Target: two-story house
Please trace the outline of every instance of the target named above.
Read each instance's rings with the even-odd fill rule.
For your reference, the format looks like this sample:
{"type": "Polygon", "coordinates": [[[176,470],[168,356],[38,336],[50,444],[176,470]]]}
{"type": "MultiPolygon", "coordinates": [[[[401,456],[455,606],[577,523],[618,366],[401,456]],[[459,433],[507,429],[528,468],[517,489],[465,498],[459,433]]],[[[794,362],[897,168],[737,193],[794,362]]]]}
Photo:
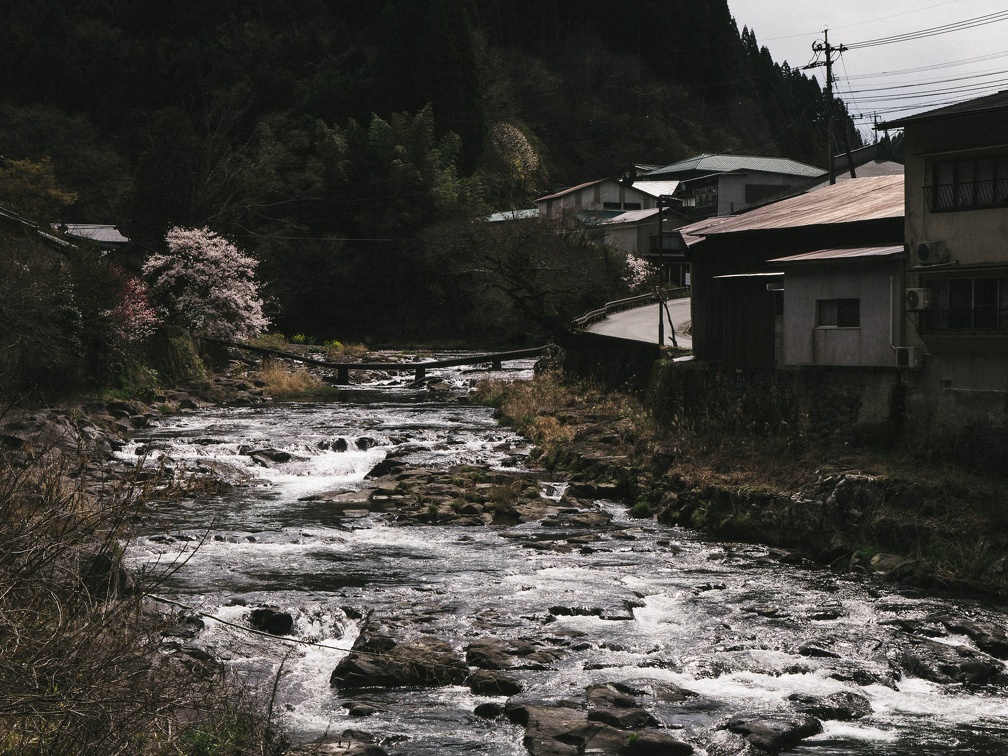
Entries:
{"type": "Polygon", "coordinates": [[[823,176],[825,170],[789,159],[727,154],[702,154],[645,173],[640,177],[646,181],[664,180],[680,182],[674,194],[694,216],[727,215],[807,185],[823,176]]]}
{"type": "Polygon", "coordinates": [[[907,377],[913,386],[999,393],[1008,390],[1008,90],[988,96],[892,121],[879,128],[902,128],[905,163],[905,237],[908,259],[903,292],[905,343],[919,351],[921,369],[907,377]]]}

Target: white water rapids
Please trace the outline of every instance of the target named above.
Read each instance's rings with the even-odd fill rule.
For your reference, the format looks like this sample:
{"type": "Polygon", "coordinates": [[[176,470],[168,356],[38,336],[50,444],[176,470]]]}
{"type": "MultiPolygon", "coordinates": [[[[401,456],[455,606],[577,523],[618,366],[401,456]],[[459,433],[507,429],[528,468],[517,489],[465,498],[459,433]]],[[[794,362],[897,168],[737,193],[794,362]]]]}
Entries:
{"type": "MultiPolygon", "coordinates": [[[[874,713],[852,722],[824,721],[825,730],[792,751],[811,754],[1008,754],[1008,703],[1003,685],[941,685],[910,676],[887,685],[886,650],[894,640],[896,619],[928,621],[938,613],[1007,625],[1006,608],[911,593],[868,578],[776,563],[761,546],[708,542],[691,532],[627,518],[624,504],[602,502],[616,517],[591,547],[562,551],[533,547],[544,530],[537,523],[514,527],[398,526],[380,515],[334,512],[311,494],[361,487],[364,475],[393,448],[412,464],[445,467],[461,463],[510,468],[523,466],[526,442],[494,421],[491,410],[456,401],[473,373],[445,372],[461,391],[437,396],[397,384],[374,391],[349,391],[345,401],[210,410],[168,418],[122,451],[127,458],[143,450],[151,464],[164,454],[191,469],[214,464],[239,472],[251,480],[228,494],[159,504],[129,554],[132,564],[156,571],[181,558],[188,561],[160,587],[161,594],[214,618],[191,642],[221,658],[228,667],[269,691],[279,671],[277,708],[293,738],[305,740],[355,727],[373,733],[391,754],[524,754],[521,727],[475,717],[472,710],[487,699],[460,686],[422,690],[369,692],[366,699],[381,711],[363,720],[348,716],[347,701],[329,687],[329,675],[356,638],[361,614],[400,619],[417,632],[447,638],[459,651],[478,636],[521,638],[563,650],[550,668],[517,673],[528,697],[545,700],[575,697],[595,682],[623,682],[644,688],[668,682],[698,693],[685,703],[647,702],[652,713],[701,752],[709,734],[733,714],[783,711],[791,694],[824,695],[853,688],[868,698],[874,713]],[[252,606],[272,606],[292,613],[300,645],[242,631],[252,606]],[[263,468],[249,456],[250,447],[289,451],[291,460],[263,468]],[[594,615],[550,617],[555,606],[596,608],[594,615]],[[834,651],[840,658],[819,658],[798,652],[808,642],[834,651]]],[[[969,638],[953,636],[939,640],[970,645],[969,638]]]]}

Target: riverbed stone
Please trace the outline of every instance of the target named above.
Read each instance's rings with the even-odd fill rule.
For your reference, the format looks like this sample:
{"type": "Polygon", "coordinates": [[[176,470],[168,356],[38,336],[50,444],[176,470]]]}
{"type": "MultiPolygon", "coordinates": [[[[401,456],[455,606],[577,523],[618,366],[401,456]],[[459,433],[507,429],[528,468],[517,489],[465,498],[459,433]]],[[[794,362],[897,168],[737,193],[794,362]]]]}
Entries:
{"type": "Polygon", "coordinates": [[[988,655],[961,645],[952,645],[926,639],[914,639],[909,643],[890,653],[890,662],[902,672],[941,684],[964,683],[983,683],[1004,672],[1004,664],[988,655]]]}
{"type": "Polygon", "coordinates": [[[548,705],[540,703],[510,702],[504,707],[509,718],[513,723],[524,725],[526,731],[523,743],[532,756],[574,756],[585,752],[589,746],[603,753],[623,754],[628,752],[629,740],[627,733],[599,722],[589,722],[586,711],[575,705],[548,705]]]}
{"type": "Polygon", "coordinates": [[[487,670],[477,670],[470,674],[466,682],[474,694],[490,696],[511,696],[522,692],[523,686],[516,679],[498,672],[487,670]]]}
{"type": "Polygon", "coordinates": [[[670,733],[654,730],[643,730],[629,734],[628,745],[627,753],[633,756],[689,756],[695,752],[693,747],[670,733]]]}
{"type": "Polygon", "coordinates": [[[431,636],[423,636],[411,641],[400,642],[386,636],[371,636],[363,643],[355,643],[354,648],[335,668],[330,679],[331,686],[343,690],[350,690],[374,687],[433,687],[462,684],[468,676],[468,668],[449,643],[431,636]]]}
{"type": "Polygon", "coordinates": [[[633,730],[651,727],[658,727],[661,723],[657,720],[646,710],[642,708],[612,707],[614,708],[598,708],[589,710],[587,716],[588,721],[599,722],[621,730],[633,730]]]}
{"type": "Polygon", "coordinates": [[[586,689],[586,695],[589,706],[605,708],[633,708],[639,705],[634,695],[643,695],[643,691],[630,694],[628,687],[617,683],[593,684],[586,689]]]}
{"type": "Polygon", "coordinates": [[[826,696],[806,696],[798,694],[789,695],[789,700],[794,702],[795,708],[798,712],[813,716],[820,720],[848,721],[858,719],[873,713],[873,709],[867,698],[862,694],[852,691],[840,691],[826,696]]]}
{"type": "Polygon", "coordinates": [[[291,613],[267,607],[261,607],[252,610],[249,616],[249,622],[252,628],[272,635],[283,636],[292,634],[294,625],[294,619],[291,613]]]}
{"type": "Polygon", "coordinates": [[[756,756],[759,752],[746,740],[740,735],[726,730],[722,730],[714,733],[704,748],[708,756],[756,756]]]}
{"type": "Polygon", "coordinates": [[[991,623],[974,621],[967,618],[955,617],[947,615],[939,615],[934,618],[950,632],[965,635],[971,639],[981,651],[1002,660],[1008,659],[1008,635],[1003,627],[991,623]]]}
{"type": "Polygon", "coordinates": [[[822,725],[816,718],[805,715],[795,717],[751,718],[743,717],[735,717],[727,723],[726,728],[740,735],[752,745],[760,749],[774,753],[792,748],[804,739],[822,732],[822,725]]]}

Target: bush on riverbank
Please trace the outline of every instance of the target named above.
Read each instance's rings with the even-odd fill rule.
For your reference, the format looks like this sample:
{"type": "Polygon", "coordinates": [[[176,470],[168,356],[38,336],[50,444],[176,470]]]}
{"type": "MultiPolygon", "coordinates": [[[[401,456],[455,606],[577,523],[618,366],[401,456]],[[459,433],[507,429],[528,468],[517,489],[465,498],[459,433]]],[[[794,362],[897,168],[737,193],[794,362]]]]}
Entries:
{"type": "Polygon", "coordinates": [[[156,588],[159,574],[132,576],[122,567],[123,542],[157,480],[103,479],[92,448],[81,442],[77,453],[67,453],[73,439],[61,438],[58,444],[39,445],[9,434],[0,446],[0,754],[236,754],[276,752],[277,734],[253,699],[223,679],[217,663],[189,653],[169,640],[173,617],[156,613],[144,595],[156,588]]]}
{"type": "Polygon", "coordinates": [[[970,588],[1008,596],[1008,523],[1003,516],[1003,502],[1008,500],[1008,483],[949,463],[921,462],[911,451],[891,441],[855,444],[842,437],[814,437],[783,422],[769,432],[765,423],[746,422],[745,411],[711,414],[698,407],[695,417],[656,413],[638,399],[550,373],[525,383],[481,385],[477,397],[498,407],[505,420],[537,443],[537,456],[549,466],[567,471],[574,480],[609,480],[613,487],[627,492],[635,516],[647,516],[701,530],[716,537],[760,542],[775,546],[805,549],[813,557],[852,569],[882,572],[938,587],[970,588]]]}

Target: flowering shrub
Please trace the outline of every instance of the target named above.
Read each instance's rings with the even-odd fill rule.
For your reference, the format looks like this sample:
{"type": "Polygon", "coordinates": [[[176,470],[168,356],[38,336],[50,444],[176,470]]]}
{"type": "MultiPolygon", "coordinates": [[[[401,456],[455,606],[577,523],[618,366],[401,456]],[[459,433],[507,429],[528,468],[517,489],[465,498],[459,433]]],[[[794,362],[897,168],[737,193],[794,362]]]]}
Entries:
{"type": "Polygon", "coordinates": [[[144,273],[152,277],[155,292],[164,297],[174,317],[197,334],[228,340],[242,340],[262,334],[269,324],[263,313],[263,301],[255,273],[258,261],[240,252],[233,244],[209,229],[186,229],[174,227],[166,235],[167,253],[155,253],[144,264],[144,273]]]}
{"type": "Polygon", "coordinates": [[[632,254],[628,254],[626,260],[628,271],[624,278],[625,282],[633,289],[641,289],[653,282],[659,270],[653,265],[642,258],[637,257],[632,254]]]}
{"type": "Polygon", "coordinates": [[[161,320],[160,312],[151,302],[150,289],[146,282],[119,269],[114,269],[113,273],[119,278],[120,284],[115,307],[105,312],[110,322],[110,331],[113,343],[120,349],[127,349],[150,337],[161,320]]]}

